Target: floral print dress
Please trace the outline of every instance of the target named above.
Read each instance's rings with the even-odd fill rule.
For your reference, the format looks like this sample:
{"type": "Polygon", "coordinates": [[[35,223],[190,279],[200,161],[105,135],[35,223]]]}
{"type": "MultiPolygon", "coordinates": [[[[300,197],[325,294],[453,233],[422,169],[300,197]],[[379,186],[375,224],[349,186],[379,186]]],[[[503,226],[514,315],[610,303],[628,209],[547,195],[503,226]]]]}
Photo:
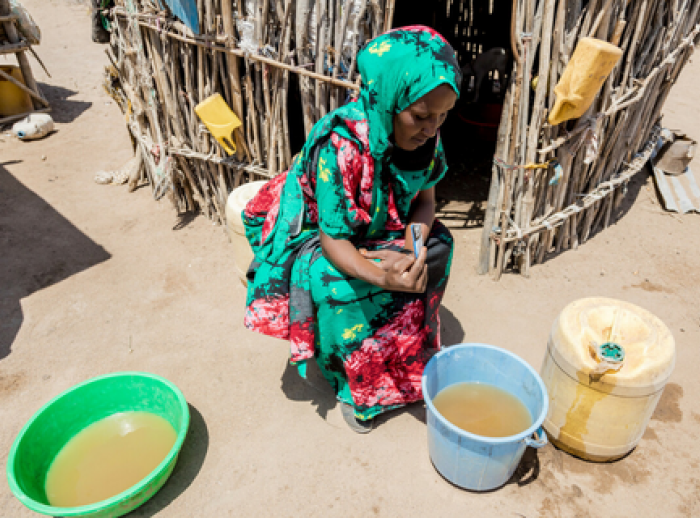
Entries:
{"type": "Polygon", "coordinates": [[[428,158],[420,164],[396,160],[398,154],[391,142],[393,116],[441,84],[449,84],[458,93],[460,72],[452,50],[439,33],[417,26],[391,31],[369,42],[357,57],[363,82],[359,99],[328,114],[316,124],[291,169],[268,182],[242,211],[246,234],[256,257],[250,267],[245,322],[246,328],[290,341],[290,360],[304,376],[306,362],[314,359],[340,400],[353,406],[357,419],[370,419],[382,412],[422,399],[421,376],[426,363],[440,346],[439,308],[449,275],[453,241],[447,229],[436,220],[427,239],[428,286],[424,294],[391,292],[341,273],[322,253],[318,229],[335,239],[347,239],[358,248],[404,250],[404,237],[412,202],[420,191],[433,187],[447,171],[440,136],[428,142],[420,152],[428,158]]]}

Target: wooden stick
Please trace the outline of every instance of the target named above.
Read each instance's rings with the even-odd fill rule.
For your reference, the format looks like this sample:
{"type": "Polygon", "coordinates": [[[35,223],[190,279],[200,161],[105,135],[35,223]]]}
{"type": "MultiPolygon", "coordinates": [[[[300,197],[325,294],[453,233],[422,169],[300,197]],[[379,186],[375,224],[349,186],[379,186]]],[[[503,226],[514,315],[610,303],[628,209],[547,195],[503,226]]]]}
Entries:
{"type": "MultiPolygon", "coordinates": [[[[296,56],[300,65],[305,65],[311,63],[310,51],[309,30],[311,14],[312,14],[310,0],[296,0],[295,38],[296,40],[296,56]]],[[[312,129],[314,118],[311,113],[311,82],[308,76],[298,74],[298,78],[302,103],[303,116],[305,135],[308,135],[312,129]]]]}
{"type": "MultiPolygon", "coordinates": [[[[275,67],[284,69],[299,75],[304,76],[337,86],[354,90],[359,90],[360,86],[347,80],[334,79],[328,76],[316,73],[300,67],[279,62],[261,55],[247,54],[239,48],[229,49],[225,48],[225,41],[219,37],[207,39],[208,43],[204,41],[199,41],[203,38],[196,39],[181,35],[169,30],[162,29],[160,32],[178,40],[203,48],[214,49],[241,57],[245,57],[250,60],[266,64],[275,67]]],[[[156,26],[138,18],[137,23],[142,26],[153,30],[157,30],[156,26]]],[[[115,9],[115,13],[124,15],[120,11],[115,9]]]]}
{"type": "Polygon", "coordinates": [[[12,82],[16,86],[29,95],[34,99],[39,102],[45,107],[49,107],[48,101],[38,94],[13,77],[9,74],[0,69],[0,77],[6,80],[12,82]]]}
{"type": "MultiPolygon", "coordinates": [[[[225,52],[231,91],[232,110],[242,122],[244,116],[239,67],[239,58],[229,51],[225,52]]],[[[227,0],[223,0],[221,4],[222,6],[222,17],[224,25],[224,29],[225,43],[227,50],[234,48],[235,42],[235,35],[233,21],[232,3],[227,0]]],[[[237,151],[236,156],[240,160],[244,153],[249,161],[252,158],[246,144],[240,128],[233,132],[237,151]]]]}
{"type": "Polygon", "coordinates": [[[166,121],[170,121],[174,127],[176,136],[180,139],[184,139],[184,131],[181,124],[181,120],[177,113],[175,102],[172,96],[166,71],[162,57],[162,49],[159,40],[153,31],[150,34],[150,56],[153,61],[154,76],[158,90],[164,103],[166,114],[167,116],[166,121]]]}
{"type": "MultiPolygon", "coordinates": [[[[487,205],[484,216],[484,225],[482,231],[481,243],[477,271],[478,275],[483,275],[489,272],[490,266],[489,250],[497,208],[499,191],[499,174],[497,166],[493,164],[492,169],[492,173],[487,205]]],[[[507,151],[506,147],[509,127],[508,121],[510,120],[511,108],[510,98],[513,92],[509,89],[504,100],[504,107],[499,127],[497,141],[496,156],[503,158],[507,151]]]]}
{"type": "MultiPolygon", "coordinates": [[[[525,132],[525,137],[529,136],[526,146],[525,155],[525,163],[535,163],[538,143],[542,125],[544,121],[544,102],[546,91],[548,87],[547,82],[544,78],[548,77],[548,68],[550,64],[552,33],[554,28],[555,0],[545,0],[542,27],[542,38],[539,53],[540,59],[538,68],[539,72],[543,77],[543,81],[538,81],[534,102],[532,115],[529,126],[530,130],[529,135],[525,132]]],[[[534,178],[528,183],[523,199],[523,206],[520,221],[520,228],[527,230],[535,210],[534,199],[534,193],[536,182],[534,178]]],[[[528,277],[531,258],[531,247],[529,242],[525,249],[521,271],[524,275],[528,277]]],[[[529,86],[529,80],[525,83],[529,86]]],[[[536,33],[538,28],[534,27],[536,33]]]]}
{"type": "MultiPolygon", "coordinates": [[[[282,77],[282,83],[280,87],[280,94],[282,103],[281,108],[281,114],[282,124],[280,128],[280,137],[282,141],[282,150],[283,162],[279,169],[281,171],[292,165],[290,137],[288,123],[288,109],[287,105],[289,78],[289,73],[283,70],[282,77]]],[[[292,0],[286,0],[284,10],[285,14],[284,31],[284,37],[281,42],[282,48],[282,59],[286,60],[291,58],[290,50],[292,30],[294,23],[294,11],[292,8],[292,0]]]]}
{"type": "MultiPolygon", "coordinates": [[[[361,7],[359,12],[353,23],[353,48],[358,48],[359,28],[359,23],[364,17],[368,4],[368,0],[356,0],[361,2],[361,7]]],[[[353,76],[356,66],[357,51],[352,56],[347,77],[348,77],[348,81],[353,81],[353,76]]],[[[359,85],[356,85],[356,90],[359,90],[359,85]]]]}
{"type": "Polygon", "coordinates": [[[395,6],[395,0],[388,0],[385,9],[386,13],[384,21],[383,31],[381,32],[387,31],[393,27],[393,21],[395,6]]]}
{"type": "Polygon", "coordinates": [[[264,163],[270,158],[267,156],[268,148],[268,141],[269,133],[267,115],[270,112],[266,110],[267,106],[264,97],[269,95],[269,91],[263,92],[263,75],[262,64],[258,62],[253,62],[251,67],[252,73],[252,80],[254,85],[253,94],[255,113],[257,116],[258,132],[260,139],[260,145],[262,152],[260,156],[261,162],[264,163]]]}
{"type": "Polygon", "coordinates": [[[597,37],[603,39],[608,39],[606,38],[601,38],[601,34],[598,34],[599,30],[605,24],[604,19],[609,19],[611,13],[613,1],[614,2],[618,0],[606,0],[606,2],[600,10],[589,32],[589,37],[597,37]]]}
{"type": "MultiPolygon", "coordinates": [[[[507,231],[511,202],[511,172],[504,169],[504,179],[503,190],[504,194],[501,205],[500,226],[501,235],[498,247],[497,262],[494,274],[494,279],[499,280],[505,264],[505,236],[507,231]]],[[[522,40],[518,38],[519,59],[517,66],[517,75],[514,87],[512,118],[515,122],[519,120],[520,99],[522,94],[525,61],[523,56],[524,52],[524,46],[522,40]]],[[[516,140],[518,136],[516,127],[514,126],[511,132],[509,157],[508,164],[514,164],[516,140]]]]}
{"type": "MultiPolygon", "coordinates": [[[[338,76],[341,65],[345,41],[345,37],[351,9],[352,0],[348,0],[342,12],[342,16],[339,20],[338,28],[336,32],[335,49],[335,63],[333,70],[332,76],[335,80],[338,76]]],[[[331,110],[337,108],[340,103],[335,96],[331,100],[331,110]]],[[[340,0],[338,0],[339,4],[340,7],[340,0]]]]}
{"type": "Polygon", "coordinates": [[[252,68],[247,59],[245,60],[246,72],[245,80],[246,84],[246,94],[248,98],[248,117],[251,122],[256,160],[260,163],[263,163],[264,159],[261,150],[261,145],[258,127],[258,119],[256,111],[253,90],[253,83],[251,78],[252,68]]]}
{"type": "Polygon", "coordinates": [[[41,109],[37,109],[14,115],[0,118],[0,125],[6,124],[12,122],[22,119],[34,113],[47,113],[51,111],[51,108],[45,108],[41,109]]]}
{"type": "MultiPolygon", "coordinates": [[[[327,58],[326,45],[326,35],[328,28],[328,3],[334,0],[318,0],[317,5],[316,59],[316,73],[320,76],[325,76],[324,64],[327,58]]],[[[315,90],[316,100],[316,105],[319,112],[319,118],[322,118],[327,113],[327,109],[325,105],[327,90],[323,81],[317,81],[315,90]]]]}

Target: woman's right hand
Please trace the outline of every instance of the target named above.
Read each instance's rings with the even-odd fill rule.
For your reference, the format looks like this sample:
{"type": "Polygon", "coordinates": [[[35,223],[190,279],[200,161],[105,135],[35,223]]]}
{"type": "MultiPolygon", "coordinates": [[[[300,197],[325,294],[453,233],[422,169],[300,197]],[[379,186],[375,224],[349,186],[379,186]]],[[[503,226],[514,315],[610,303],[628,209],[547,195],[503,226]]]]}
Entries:
{"type": "Polygon", "coordinates": [[[384,271],[383,283],[382,287],[390,291],[396,291],[414,293],[423,293],[426,289],[428,277],[426,261],[427,257],[427,248],[423,247],[416,259],[412,255],[390,250],[365,251],[361,251],[362,255],[369,260],[376,259],[381,260],[376,265],[384,271]]]}

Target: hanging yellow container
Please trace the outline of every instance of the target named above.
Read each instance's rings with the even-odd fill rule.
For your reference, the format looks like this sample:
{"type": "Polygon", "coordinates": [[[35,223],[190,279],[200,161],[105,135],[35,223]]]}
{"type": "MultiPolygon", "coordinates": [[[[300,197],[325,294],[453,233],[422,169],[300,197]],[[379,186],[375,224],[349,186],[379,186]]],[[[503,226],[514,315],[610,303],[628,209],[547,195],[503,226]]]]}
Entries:
{"type": "Polygon", "coordinates": [[[622,55],[622,50],[618,47],[607,42],[593,38],[585,37],[579,41],[573,54],[554,90],[556,97],[556,102],[548,117],[549,123],[555,125],[568,120],[579,118],[586,112],[593,102],[602,85],[622,55]]]}
{"type": "Polygon", "coordinates": [[[585,298],[567,305],[553,324],[547,351],[540,373],[550,397],[549,413],[543,425],[552,443],[564,450],[584,459],[594,461],[610,461],[624,456],[637,445],[643,434],[676,362],[674,340],[668,328],[656,317],[646,310],[626,302],[604,298],[585,298]]]}
{"type": "Polygon", "coordinates": [[[215,138],[229,155],[236,154],[236,147],[233,132],[242,125],[241,121],[229,107],[221,95],[216,93],[204,100],[195,107],[195,112],[215,138]]]}
{"type": "MultiPolygon", "coordinates": [[[[0,76],[0,116],[6,117],[31,112],[33,108],[32,100],[29,94],[12,82],[0,76]]],[[[9,75],[24,85],[24,80],[20,68],[13,65],[1,65],[0,70],[9,75]]]]}

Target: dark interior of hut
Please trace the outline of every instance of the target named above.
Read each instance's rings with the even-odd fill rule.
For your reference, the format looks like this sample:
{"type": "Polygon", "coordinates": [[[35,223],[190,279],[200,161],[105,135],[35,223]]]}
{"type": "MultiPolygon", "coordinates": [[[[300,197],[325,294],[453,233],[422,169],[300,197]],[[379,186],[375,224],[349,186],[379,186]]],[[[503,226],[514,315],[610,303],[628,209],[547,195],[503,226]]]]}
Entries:
{"type": "MultiPolygon", "coordinates": [[[[402,0],[397,2],[393,20],[393,28],[419,24],[431,26],[443,35],[455,49],[463,74],[460,98],[454,110],[450,113],[441,130],[441,134],[450,170],[437,187],[438,212],[443,221],[450,220],[449,227],[481,227],[490,183],[492,164],[503,102],[512,69],[511,32],[511,0],[402,0]]],[[[290,142],[293,154],[302,148],[304,141],[304,134],[298,81],[291,81],[289,93],[290,142]]]]}
{"type": "Polygon", "coordinates": [[[397,3],[393,23],[394,27],[422,24],[432,26],[446,38],[456,51],[463,75],[460,99],[441,129],[441,135],[450,169],[444,180],[437,185],[438,208],[442,221],[451,220],[448,225],[459,227],[481,226],[490,183],[492,164],[503,102],[512,66],[511,40],[510,35],[512,0],[446,0],[435,2],[420,0],[403,0],[397,3]]]}

